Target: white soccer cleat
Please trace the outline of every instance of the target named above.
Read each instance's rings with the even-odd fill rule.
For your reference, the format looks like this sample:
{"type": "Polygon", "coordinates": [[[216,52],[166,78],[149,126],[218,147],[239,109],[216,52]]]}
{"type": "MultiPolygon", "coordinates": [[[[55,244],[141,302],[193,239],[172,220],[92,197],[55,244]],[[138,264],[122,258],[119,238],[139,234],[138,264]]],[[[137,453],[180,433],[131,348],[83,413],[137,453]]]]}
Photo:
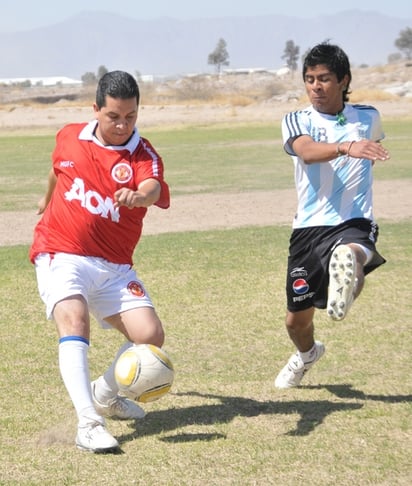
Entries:
{"type": "Polygon", "coordinates": [[[82,450],[95,453],[103,453],[114,452],[119,449],[119,443],[106,429],[102,423],[95,421],[86,426],[78,427],[78,430],[76,438],[76,447],[82,450]]]}
{"type": "Polygon", "coordinates": [[[301,358],[299,352],[297,352],[290,357],[287,363],[277,376],[274,383],[275,387],[281,389],[299,386],[302,379],[305,374],[313,365],[316,362],[323,356],[325,349],[323,343],[315,340],[315,345],[311,354],[309,361],[304,363],[301,358]]]}
{"type": "Polygon", "coordinates": [[[348,245],[340,245],[336,247],[331,256],[329,264],[329,284],[327,308],[327,314],[334,320],[341,320],[345,318],[353,302],[357,284],[356,271],[356,259],[353,251],[348,245]]]}
{"type": "Polygon", "coordinates": [[[104,404],[98,401],[95,396],[95,390],[96,382],[91,382],[93,402],[97,413],[102,416],[120,420],[126,420],[141,419],[145,417],[145,412],[139,405],[124,397],[117,395],[104,404]]]}

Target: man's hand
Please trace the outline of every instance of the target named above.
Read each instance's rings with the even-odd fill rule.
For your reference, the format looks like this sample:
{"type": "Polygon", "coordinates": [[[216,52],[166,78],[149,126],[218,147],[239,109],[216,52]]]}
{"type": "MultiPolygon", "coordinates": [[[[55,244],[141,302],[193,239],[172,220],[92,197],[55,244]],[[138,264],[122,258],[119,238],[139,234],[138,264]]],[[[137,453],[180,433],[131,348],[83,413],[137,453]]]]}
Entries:
{"type": "Polygon", "coordinates": [[[155,203],[159,199],[161,188],[160,182],[155,179],[148,179],[139,184],[137,191],[134,191],[128,188],[122,188],[116,191],[114,195],[114,207],[118,208],[121,206],[125,206],[130,209],[137,207],[148,207],[155,203]]]}

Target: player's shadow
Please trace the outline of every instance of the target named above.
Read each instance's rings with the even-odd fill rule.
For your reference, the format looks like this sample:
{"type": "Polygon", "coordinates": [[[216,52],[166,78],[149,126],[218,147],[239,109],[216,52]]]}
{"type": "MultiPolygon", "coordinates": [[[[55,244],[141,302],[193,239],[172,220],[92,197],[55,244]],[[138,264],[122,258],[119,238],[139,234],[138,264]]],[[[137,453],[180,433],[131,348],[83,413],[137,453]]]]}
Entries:
{"type": "Polygon", "coordinates": [[[344,399],[353,399],[365,401],[378,401],[386,403],[393,403],[412,402],[412,395],[388,395],[366,394],[364,392],[352,388],[352,385],[348,384],[332,385],[323,385],[319,385],[309,386],[301,386],[302,389],[312,390],[321,389],[325,389],[339,398],[344,399]]]}
{"type": "MultiPolygon", "coordinates": [[[[145,435],[155,435],[193,425],[203,425],[207,426],[215,424],[228,423],[237,417],[255,417],[261,415],[287,415],[296,414],[300,416],[295,428],[287,432],[287,435],[305,436],[309,434],[331,414],[351,410],[355,410],[363,407],[362,403],[340,402],[327,400],[291,401],[267,401],[263,402],[243,397],[232,397],[194,392],[175,394],[178,396],[201,397],[207,400],[219,401],[219,403],[205,404],[150,412],[144,420],[133,422],[133,432],[117,437],[120,443],[126,442],[145,435]]],[[[184,434],[179,433],[178,435],[165,437],[160,440],[171,442],[186,442],[198,440],[213,440],[226,437],[221,434],[212,433],[184,434]]]]}

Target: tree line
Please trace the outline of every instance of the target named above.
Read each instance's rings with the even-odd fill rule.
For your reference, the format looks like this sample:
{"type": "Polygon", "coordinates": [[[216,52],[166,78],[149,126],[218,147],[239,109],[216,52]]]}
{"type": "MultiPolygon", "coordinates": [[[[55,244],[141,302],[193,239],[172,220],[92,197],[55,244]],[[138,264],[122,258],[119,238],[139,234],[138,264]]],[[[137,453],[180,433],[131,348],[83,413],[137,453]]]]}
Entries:
{"type": "MultiPolygon", "coordinates": [[[[220,38],[214,50],[208,55],[208,64],[215,66],[216,72],[220,74],[223,66],[229,66],[229,55],[226,41],[222,38],[220,38]]],[[[399,36],[395,41],[394,44],[401,53],[404,54],[407,60],[412,60],[412,28],[408,27],[405,29],[400,31],[399,36]]],[[[300,47],[296,45],[293,40],[287,40],[282,58],[287,66],[292,71],[296,71],[298,68],[298,63],[300,51],[300,47]]],[[[388,60],[392,62],[401,59],[401,54],[392,54],[388,60]]],[[[308,51],[308,49],[301,58],[304,59],[308,51]]]]}
{"type": "MultiPolygon", "coordinates": [[[[207,63],[215,67],[216,73],[220,75],[224,66],[227,66],[231,63],[226,41],[220,37],[214,49],[208,56],[207,63]]],[[[408,27],[400,31],[399,35],[394,44],[400,52],[389,56],[388,61],[393,62],[401,59],[402,53],[408,61],[412,59],[412,28],[408,27]]],[[[285,46],[282,58],[287,68],[292,72],[297,70],[300,52],[300,47],[292,40],[287,40],[285,46]]],[[[80,78],[84,84],[94,84],[109,70],[104,66],[100,66],[96,74],[92,72],[87,72],[80,78]]],[[[303,61],[308,51],[308,50],[301,56],[303,61]]],[[[137,73],[137,79],[141,75],[137,73]]]]}

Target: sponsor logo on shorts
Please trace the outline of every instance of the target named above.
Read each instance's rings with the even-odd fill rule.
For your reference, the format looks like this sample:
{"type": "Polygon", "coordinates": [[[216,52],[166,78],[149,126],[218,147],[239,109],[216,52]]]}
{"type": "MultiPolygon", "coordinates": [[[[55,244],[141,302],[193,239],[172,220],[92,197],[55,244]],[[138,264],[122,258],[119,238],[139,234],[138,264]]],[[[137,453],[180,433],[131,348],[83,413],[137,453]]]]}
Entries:
{"type": "Polygon", "coordinates": [[[293,278],[302,277],[306,277],[308,274],[305,268],[303,267],[296,267],[291,270],[290,275],[293,278]]]}
{"type": "Polygon", "coordinates": [[[307,299],[312,298],[315,294],[315,292],[309,292],[309,293],[295,297],[293,297],[293,302],[301,302],[307,299]]]}
{"type": "Polygon", "coordinates": [[[129,281],[127,288],[129,292],[130,293],[135,296],[138,297],[144,297],[145,295],[145,291],[143,287],[139,282],[135,281],[131,281],[130,283],[129,281]]]}
{"type": "Polygon", "coordinates": [[[305,279],[299,278],[300,279],[296,279],[293,283],[293,290],[296,294],[301,295],[305,294],[307,293],[309,289],[309,285],[305,279]]]}
{"type": "Polygon", "coordinates": [[[130,181],[132,177],[132,171],[131,166],[126,163],[122,162],[117,164],[113,167],[113,168],[111,173],[112,177],[116,182],[121,183],[126,183],[130,181]]]}
{"type": "Polygon", "coordinates": [[[371,230],[369,234],[369,240],[373,242],[374,243],[376,242],[378,230],[378,227],[376,223],[372,223],[371,226],[371,230]]]}

